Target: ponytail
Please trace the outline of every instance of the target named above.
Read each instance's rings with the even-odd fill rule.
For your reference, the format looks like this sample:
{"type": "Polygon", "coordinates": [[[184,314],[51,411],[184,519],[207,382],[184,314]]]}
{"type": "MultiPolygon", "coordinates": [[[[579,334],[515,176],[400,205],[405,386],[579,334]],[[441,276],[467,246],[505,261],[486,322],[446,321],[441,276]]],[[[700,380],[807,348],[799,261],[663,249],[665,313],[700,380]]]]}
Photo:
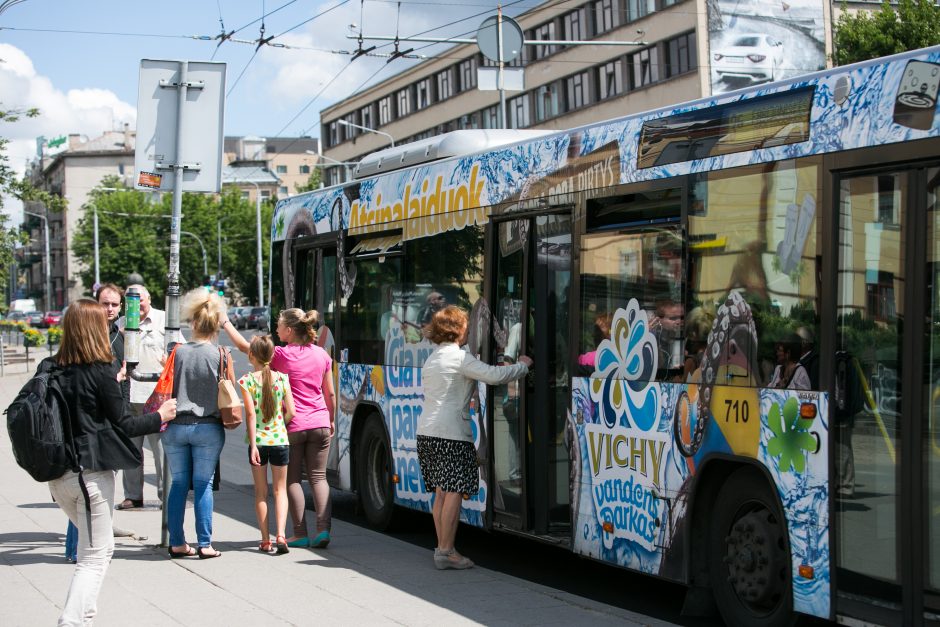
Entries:
{"type": "Polygon", "coordinates": [[[269,364],[265,363],[263,367],[262,372],[262,397],[260,410],[265,423],[270,422],[276,414],[277,410],[277,406],[273,392],[273,376],[269,364]]]}

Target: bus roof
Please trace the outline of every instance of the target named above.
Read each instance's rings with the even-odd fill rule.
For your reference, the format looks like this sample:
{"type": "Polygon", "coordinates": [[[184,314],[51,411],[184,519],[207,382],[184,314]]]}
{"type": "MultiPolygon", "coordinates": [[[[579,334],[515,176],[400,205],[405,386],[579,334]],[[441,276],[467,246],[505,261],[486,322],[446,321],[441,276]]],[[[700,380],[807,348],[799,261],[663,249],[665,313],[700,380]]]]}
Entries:
{"type": "MultiPolygon", "coordinates": [[[[574,192],[705,171],[937,136],[934,120],[940,80],[940,46],[827,70],[570,129],[517,139],[506,135],[506,143],[450,157],[460,146],[438,151],[444,158],[381,174],[381,163],[393,153],[383,150],[364,159],[360,171],[366,178],[280,200],[271,229],[273,241],[346,229],[359,234],[393,228],[395,222],[421,217],[426,223],[414,233],[423,236],[468,223],[464,220],[438,219],[442,215],[485,206],[506,205],[508,210],[527,199],[549,196],[563,200],[574,192]]],[[[399,154],[428,152],[430,144],[406,145],[399,154]]],[[[472,151],[473,141],[463,141],[472,151]]],[[[445,136],[436,145],[447,145],[445,136]]]]}

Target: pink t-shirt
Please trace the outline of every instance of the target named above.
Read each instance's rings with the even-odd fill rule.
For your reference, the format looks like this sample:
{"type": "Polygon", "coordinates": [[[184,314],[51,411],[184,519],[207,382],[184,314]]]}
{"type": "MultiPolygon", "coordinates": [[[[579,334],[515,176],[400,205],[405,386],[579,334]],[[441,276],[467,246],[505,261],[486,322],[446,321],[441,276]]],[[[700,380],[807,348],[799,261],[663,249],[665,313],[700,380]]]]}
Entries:
{"type": "Polygon", "coordinates": [[[322,384],[325,373],[331,370],[332,361],[327,352],[315,344],[305,345],[291,345],[275,347],[274,355],[270,365],[272,369],[288,375],[295,408],[295,417],[286,425],[289,433],[330,426],[330,416],[322,391],[322,384]]]}

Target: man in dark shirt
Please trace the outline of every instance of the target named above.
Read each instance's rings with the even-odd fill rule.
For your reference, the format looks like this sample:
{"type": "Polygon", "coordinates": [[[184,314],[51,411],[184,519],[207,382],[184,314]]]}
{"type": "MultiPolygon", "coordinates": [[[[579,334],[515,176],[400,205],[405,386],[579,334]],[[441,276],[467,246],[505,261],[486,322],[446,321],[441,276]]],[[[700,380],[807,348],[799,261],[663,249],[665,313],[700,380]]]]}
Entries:
{"type": "Polygon", "coordinates": [[[116,323],[120,313],[123,294],[123,289],[112,283],[106,283],[99,287],[96,296],[96,300],[105,310],[109,325],[109,337],[112,355],[120,367],[122,378],[122,391],[126,402],[129,402],[129,381],[123,376],[125,372],[124,363],[124,339],[120,329],[116,323]]]}

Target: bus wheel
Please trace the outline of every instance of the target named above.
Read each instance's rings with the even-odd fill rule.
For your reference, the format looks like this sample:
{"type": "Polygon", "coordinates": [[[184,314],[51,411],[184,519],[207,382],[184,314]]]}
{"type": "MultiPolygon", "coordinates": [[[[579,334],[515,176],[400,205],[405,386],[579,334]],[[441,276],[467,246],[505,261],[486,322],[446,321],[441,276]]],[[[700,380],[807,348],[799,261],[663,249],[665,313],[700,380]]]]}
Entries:
{"type": "Polygon", "coordinates": [[[712,509],[709,537],[709,572],[715,600],[726,623],[732,626],[751,626],[774,627],[790,625],[796,620],[792,610],[791,569],[784,519],[777,500],[769,490],[766,481],[751,469],[743,468],[734,472],[725,482],[712,509]]]}
{"type": "Polygon", "coordinates": [[[378,416],[374,415],[368,418],[365,426],[358,439],[357,452],[357,481],[361,506],[370,525],[379,530],[384,530],[390,525],[394,508],[392,476],[392,458],[388,442],[378,416]]]}

